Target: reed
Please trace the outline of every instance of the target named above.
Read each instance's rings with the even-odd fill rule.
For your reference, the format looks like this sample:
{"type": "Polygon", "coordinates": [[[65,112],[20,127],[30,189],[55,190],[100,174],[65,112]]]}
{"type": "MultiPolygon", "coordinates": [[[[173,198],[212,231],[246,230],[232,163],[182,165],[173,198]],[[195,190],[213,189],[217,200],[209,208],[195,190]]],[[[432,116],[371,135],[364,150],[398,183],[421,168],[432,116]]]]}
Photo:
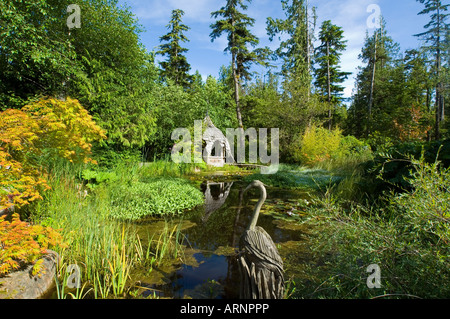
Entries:
{"type": "Polygon", "coordinates": [[[181,243],[183,234],[181,232],[181,222],[176,225],[165,219],[164,227],[160,232],[156,232],[152,234],[147,234],[147,241],[145,249],[140,239],[136,244],[137,259],[141,265],[148,266],[149,272],[155,267],[159,267],[167,260],[177,260],[183,257],[184,247],[181,243]]]}
{"type": "Polygon", "coordinates": [[[31,217],[34,222],[60,229],[66,246],[54,248],[61,257],[56,278],[57,298],[99,298],[122,297],[126,294],[130,279],[130,273],[134,267],[144,266],[151,270],[169,259],[177,259],[182,255],[183,247],[180,243],[181,237],[181,224],[175,225],[167,219],[161,229],[147,235],[147,244],[143,245],[135,224],[125,223],[111,219],[112,204],[111,195],[118,186],[135,182],[140,177],[139,168],[135,166],[121,166],[114,172],[117,177],[115,184],[101,184],[86,193],[80,177],[84,167],[61,165],[55,165],[52,169],[48,179],[52,189],[44,195],[44,201],[35,207],[31,217]],[[70,289],[66,287],[71,275],[67,270],[70,264],[77,264],[81,271],[81,287],[77,289],[70,289]]]}
{"type": "MultiPolygon", "coordinates": [[[[110,206],[107,188],[98,188],[94,194],[86,195],[77,181],[73,169],[68,169],[53,170],[50,180],[52,190],[45,195],[45,199],[34,212],[32,218],[37,222],[60,229],[68,248],[57,250],[62,258],[62,264],[59,272],[61,284],[58,289],[58,297],[67,297],[64,287],[68,275],[64,270],[69,264],[78,264],[81,269],[82,282],[92,289],[91,293],[96,298],[107,298],[111,292],[115,297],[123,294],[130,271],[136,261],[134,248],[138,237],[132,225],[125,226],[107,218],[110,206]]],[[[80,297],[85,295],[78,292],[71,297],[80,297]]]]}

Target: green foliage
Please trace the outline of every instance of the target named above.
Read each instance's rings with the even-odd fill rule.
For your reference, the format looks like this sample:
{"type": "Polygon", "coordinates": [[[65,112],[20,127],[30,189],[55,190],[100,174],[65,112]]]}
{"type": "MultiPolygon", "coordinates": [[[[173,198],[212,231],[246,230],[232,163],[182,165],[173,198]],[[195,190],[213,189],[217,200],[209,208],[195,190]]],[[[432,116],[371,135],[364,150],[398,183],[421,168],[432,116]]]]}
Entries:
{"type": "Polygon", "coordinates": [[[118,180],[119,178],[114,171],[109,172],[107,171],[99,171],[87,169],[86,169],[82,172],[81,176],[87,183],[87,187],[91,189],[95,188],[97,185],[105,183],[107,184],[112,183],[118,180]]]}
{"type": "Polygon", "coordinates": [[[273,119],[267,121],[272,124],[268,127],[276,127],[280,128],[280,140],[281,160],[285,162],[296,162],[298,153],[298,137],[303,135],[309,126],[314,125],[321,125],[320,117],[328,110],[327,104],[320,101],[319,97],[315,95],[310,96],[305,87],[298,87],[298,82],[296,78],[292,78],[285,84],[285,90],[282,95],[280,104],[273,104],[269,109],[272,113],[273,119]]]}
{"type": "Polygon", "coordinates": [[[285,19],[274,19],[269,17],[267,20],[267,30],[271,41],[277,36],[280,41],[279,47],[275,52],[276,56],[283,60],[282,71],[286,81],[295,80],[298,87],[307,87],[308,92],[310,90],[311,78],[310,69],[312,65],[308,65],[308,59],[311,55],[310,49],[311,47],[312,33],[309,26],[309,21],[307,21],[308,10],[307,5],[305,0],[281,0],[282,6],[285,15],[285,19]]]}
{"type": "Polygon", "coordinates": [[[321,95],[323,100],[328,102],[328,125],[330,130],[337,121],[336,117],[337,109],[342,103],[342,92],[344,91],[344,87],[340,86],[348,77],[351,73],[341,71],[339,66],[342,53],[345,50],[347,41],[343,40],[343,29],[332,24],[330,20],[327,20],[322,23],[321,30],[319,34],[320,46],[316,48],[316,60],[317,66],[314,71],[315,77],[315,85],[321,95]]]}
{"type": "Polygon", "coordinates": [[[152,56],[147,53],[139,42],[139,34],[142,30],[128,8],[118,6],[118,0],[82,0],[76,3],[82,8],[82,28],[69,31],[65,23],[67,16],[67,7],[72,1],[43,0],[39,1],[23,1],[9,0],[0,4],[2,14],[1,28],[2,47],[0,51],[0,63],[2,71],[0,77],[0,106],[17,107],[23,105],[26,100],[40,95],[63,96],[74,96],[82,103],[102,128],[108,131],[109,143],[127,146],[141,146],[153,135],[155,118],[152,113],[153,108],[151,92],[157,78],[157,72],[152,61],[152,56]]]}
{"type": "Polygon", "coordinates": [[[316,85],[321,91],[322,96],[326,96],[328,92],[328,73],[330,78],[330,90],[332,95],[329,99],[335,103],[339,101],[339,96],[343,91],[343,87],[339,86],[340,83],[343,83],[350,73],[340,71],[339,64],[342,51],[345,51],[347,41],[344,40],[343,32],[342,28],[332,24],[330,20],[326,20],[322,24],[318,39],[321,41],[321,45],[316,49],[317,53],[316,64],[317,62],[319,68],[315,69],[316,81],[316,85]]]}
{"type": "MultiPolygon", "coordinates": [[[[445,57],[445,52],[448,48],[447,45],[449,24],[446,22],[449,15],[448,10],[450,6],[449,4],[445,4],[440,0],[416,0],[424,5],[424,9],[417,14],[420,15],[426,14],[430,16],[430,20],[423,28],[428,30],[415,35],[425,42],[422,48],[432,56],[429,62],[430,64],[430,76],[432,83],[435,88],[435,94],[436,102],[434,110],[435,110],[435,121],[434,125],[435,129],[435,137],[437,140],[441,138],[441,125],[445,118],[445,106],[444,97],[446,89],[444,89],[445,85],[443,81],[444,77],[443,75],[446,71],[443,67],[446,62],[445,57]]],[[[447,73],[449,66],[447,65],[447,73]]]]}
{"type": "Polygon", "coordinates": [[[349,117],[347,123],[347,133],[354,135],[358,137],[366,136],[372,132],[377,130],[381,131],[393,126],[392,119],[392,107],[397,105],[391,101],[393,96],[397,97],[400,91],[393,84],[400,85],[401,83],[397,78],[394,82],[393,76],[394,62],[399,51],[399,47],[387,33],[385,22],[382,21],[383,27],[376,30],[373,35],[366,34],[365,42],[359,58],[365,65],[360,67],[356,79],[356,86],[358,89],[353,99],[352,104],[349,109],[349,117]]]}
{"type": "MultiPolygon", "coordinates": [[[[412,160],[413,170],[410,177],[405,179],[415,191],[411,193],[401,194],[392,198],[392,204],[394,208],[394,213],[399,215],[410,228],[411,240],[416,240],[422,243],[430,243],[440,245],[450,245],[450,168],[442,169],[439,162],[431,164],[426,164],[423,154],[420,160],[412,160]]],[[[408,233],[407,228],[404,232],[408,233]]]]}
{"type": "Polygon", "coordinates": [[[390,205],[383,207],[372,207],[356,206],[346,209],[331,191],[325,197],[317,200],[308,210],[309,220],[315,227],[313,242],[313,250],[317,257],[321,256],[320,268],[310,269],[310,277],[315,278],[314,282],[305,283],[300,291],[301,297],[340,298],[371,298],[380,296],[389,298],[448,298],[450,291],[448,284],[450,277],[450,261],[449,238],[450,217],[448,213],[448,204],[450,197],[450,170],[439,168],[439,163],[427,164],[423,158],[419,160],[412,160],[413,170],[410,181],[415,190],[400,195],[390,194],[390,205]],[[368,289],[366,285],[367,274],[366,269],[370,264],[378,264],[381,269],[381,289],[368,289]],[[330,254],[324,258],[325,253],[330,254]]]}
{"type": "Polygon", "coordinates": [[[212,31],[210,35],[212,42],[226,33],[228,41],[227,46],[224,51],[231,53],[231,65],[233,84],[233,88],[237,118],[239,127],[243,128],[242,116],[240,102],[240,92],[242,89],[242,80],[251,80],[250,66],[255,63],[265,65],[270,51],[267,47],[264,49],[258,48],[252,51],[249,49],[256,47],[259,43],[259,39],[251,33],[250,28],[254,26],[255,19],[251,18],[244,13],[249,7],[244,3],[252,0],[227,0],[226,5],[219,10],[211,13],[211,16],[216,19],[220,17],[224,18],[210,25],[212,31]]]}
{"type": "Polygon", "coordinates": [[[161,37],[160,42],[164,41],[168,43],[160,45],[160,49],[157,53],[163,56],[167,56],[169,60],[160,63],[162,68],[161,73],[163,79],[171,79],[175,84],[186,88],[190,85],[192,78],[188,73],[190,69],[190,66],[186,58],[183,54],[188,51],[186,48],[182,48],[180,42],[185,42],[189,41],[183,32],[189,30],[189,27],[181,23],[182,17],[185,14],[183,10],[178,9],[172,11],[172,17],[167,27],[170,31],[169,33],[161,37]]]}
{"type": "Polygon", "coordinates": [[[433,163],[438,159],[444,167],[450,167],[450,154],[449,152],[450,140],[427,143],[405,143],[396,145],[389,148],[384,152],[380,152],[375,156],[373,162],[367,166],[368,173],[372,178],[381,177],[376,184],[378,191],[382,191],[391,188],[398,191],[412,188],[410,181],[411,176],[410,173],[413,166],[411,159],[419,160],[422,156],[425,163],[433,163]]]}
{"type": "Polygon", "coordinates": [[[93,148],[93,157],[97,162],[99,167],[107,169],[112,169],[121,164],[133,164],[138,163],[142,160],[141,150],[135,148],[131,148],[122,146],[116,144],[111,146],[107,145],[95,145],[93,148]]]}
{"type": "Polygon", "coordinates": [[[244,13],[248,8],[245,2],[251,2],[251,0],[227,0],[226,5],[219,10],[211,13],[211,16],[216,19],[220,17],[224,18],[211,25],[212,32],[210,36],[213,41],[225,33],[228,39],[228,44],[224,51],[232,53],[232,63],[233,67],[236,72],[235,77],[249,80],[251,76],[249,70],[251,64],[256,62],[264,65],[267,55],[267,51],[259,49],[252,51],[249,50],[249,46],[254,48],[258,45],[259,41],[257,37],[251,33],[250,28],[254,26],[255,19],[251,18],[244,13]]]}
{"type": "Polygon", "coordinates": [[[300,141],[295,143],[296,150],[295,155],[295,159],[305,165],[317,165],[317,164],[331,161],[344,162],[351,158],[360,158],[361,160],[365,160],[369,159],[371,155],[371,151],[368,145],[352,136],[342,137],[342,130],[336,129],[330,131],[321,127],[312,126],[306,130],[300,141]]]}
{"type": "Polygon", "coordinates": [[[67,38],[67,32],[63,32],[60,21],[61,14],[67,7],[69,1],[58,1],[42,0],[36,1],[28,0],[24,1],[9,0],[0,2],[0,9],[2,16],[0,23],[0,37],[2,41],[0,52],[0,67],[2,71],[0,75],[0,106],[4,109],[13,107],[17,108],[21,107],[38,92],[44,95],[54,95],[61,88],[61,84],[69,75],[73,74],[72,58],[76,55],[67,38]]]}
{"type": "Polygon", "coordinates": [[[394,142],[396,142],[390,137],[385,135],[378,131],[374,131],[376,132],[371,133],[366,140],[366,141],[374,151],[375,152],[381,153],[385,152],[389,149],[394,146],[394,142]]]}
{"type": "Polygon", "coordinates": [[[366,143],[350,135],[351,136],[346,136],[342,137],[338,150],[334,153],[336,159],[343,159],[348,158],[353,156],[365,158],[370,158],[371,154],[371,147],[366,143]]]}
{"type": "Polygon", "coordinates": [[[280,105],[281,100],[281,96],[278,91],[279,81],[278,76],[269,71],[268,73],[256,78],[255,82],[247,85],[245,94],[241,100],[242,104],[244,121],[248,127],[279,127],[277,122],[278,118],[272,113],[276,110],[276,106],[280,105]]]}
{"type": "Polygon", "coordinates": [[[112,191],[111,195],[112,205],[110,215],[114,218],[128,220],[138,220],[148,216],[162,216],[170,214],[180,214],[187,209],[192,208],[203,203],[203,196],[201,192],[186,181],[181,179],[149,179],[145,182],[136,182],[129,185],[121,185],[112,191]]]}

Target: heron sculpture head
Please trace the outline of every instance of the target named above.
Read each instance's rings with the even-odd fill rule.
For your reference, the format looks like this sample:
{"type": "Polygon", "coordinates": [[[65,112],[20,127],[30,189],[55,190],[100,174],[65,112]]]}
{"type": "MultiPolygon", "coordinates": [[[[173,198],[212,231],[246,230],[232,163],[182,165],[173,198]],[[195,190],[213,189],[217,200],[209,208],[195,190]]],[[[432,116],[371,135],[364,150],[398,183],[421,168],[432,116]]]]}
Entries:
{"type": "Polygon", "coordinates": [[[254,188],[258,188],[262,189],[264,188],[265,190],[265,186],[261,181],[257,180],[255,180],[250,183],[252,184],[250,184],[244,189],[244,193],[246,193],[249,189],[254,188]]]}
{"type": "Polygon", "coordinates": [[[258,180],[254,180],[252,183],[247,186],[241,194],[243,195],[245,193],[250,189],[256,187],[254,188],[259,188],[261,192],[260,198],[256,206],[255,207],[251,221],[248,227],[248,229],[255,229],[258,219],[260,211],[261,208],[266,199],[267,195],[265,186],[262,182],[258,180]]]}

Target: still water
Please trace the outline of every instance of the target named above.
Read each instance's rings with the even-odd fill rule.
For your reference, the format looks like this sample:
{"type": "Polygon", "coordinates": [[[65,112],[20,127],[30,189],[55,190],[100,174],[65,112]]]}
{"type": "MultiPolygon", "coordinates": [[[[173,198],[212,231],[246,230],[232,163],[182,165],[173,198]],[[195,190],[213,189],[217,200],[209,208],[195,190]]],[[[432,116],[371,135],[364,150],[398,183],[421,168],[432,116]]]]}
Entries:
{"type": "MultiPolygon", "coordinates": [[[[178,298],[191,298],[226,299],[239,297],[239,272],[235,257],[238,249],[240,236],[249,223],[255,205],[259,198],[259,189],[253,189],[246,194],[241,204],[239,200],[239,190],[248,185],[240,181],[231,182],[205,181],[200,186],[205,198],[205,204],[185,214],[183,219],[189,226],[182,230],[183,244],[187,247],[185,253],[182,264],[176,269],[158,269],[152,271],[152,276],[140,279],[140,286],[145,288],[141,296],[155,295],[159,297],[178,298]]],[[[287,222],[273,216],[267,208],[276,205],[283,211],[283,205],[289,201],[294,202],[308,195],[295,191],[278,189],[267,187],[267,200],[258,219],[258,225],[265,229],[278,247],[281,257],[285,259],[286,246],[297,247],[291,243],[299,243],[305,240],[305,232],[294,222],[287,222]]],[[[292,214],[288,206],[285,213],[292,214]]]]}

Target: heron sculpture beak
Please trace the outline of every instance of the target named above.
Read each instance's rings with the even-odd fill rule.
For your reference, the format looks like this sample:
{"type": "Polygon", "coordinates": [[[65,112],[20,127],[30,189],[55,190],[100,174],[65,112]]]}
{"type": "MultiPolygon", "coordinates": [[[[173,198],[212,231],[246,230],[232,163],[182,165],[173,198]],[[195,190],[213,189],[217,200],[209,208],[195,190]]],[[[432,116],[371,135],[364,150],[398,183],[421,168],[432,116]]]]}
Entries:
{"type": "Polygon", "coordinates": [[[267,187],[267,185],[266,185],[260,181],[259,180],[255,180],[244,189],[243,194],[244,194],[250,189],[254,187],[262,186],[267,187]]]}
{"type": "Polygon", "coordinates": [[[251,184],[249,185],[243,190],[242,194],[245,194],[249,189],[253,187],[253,185],[251,184]]]}

